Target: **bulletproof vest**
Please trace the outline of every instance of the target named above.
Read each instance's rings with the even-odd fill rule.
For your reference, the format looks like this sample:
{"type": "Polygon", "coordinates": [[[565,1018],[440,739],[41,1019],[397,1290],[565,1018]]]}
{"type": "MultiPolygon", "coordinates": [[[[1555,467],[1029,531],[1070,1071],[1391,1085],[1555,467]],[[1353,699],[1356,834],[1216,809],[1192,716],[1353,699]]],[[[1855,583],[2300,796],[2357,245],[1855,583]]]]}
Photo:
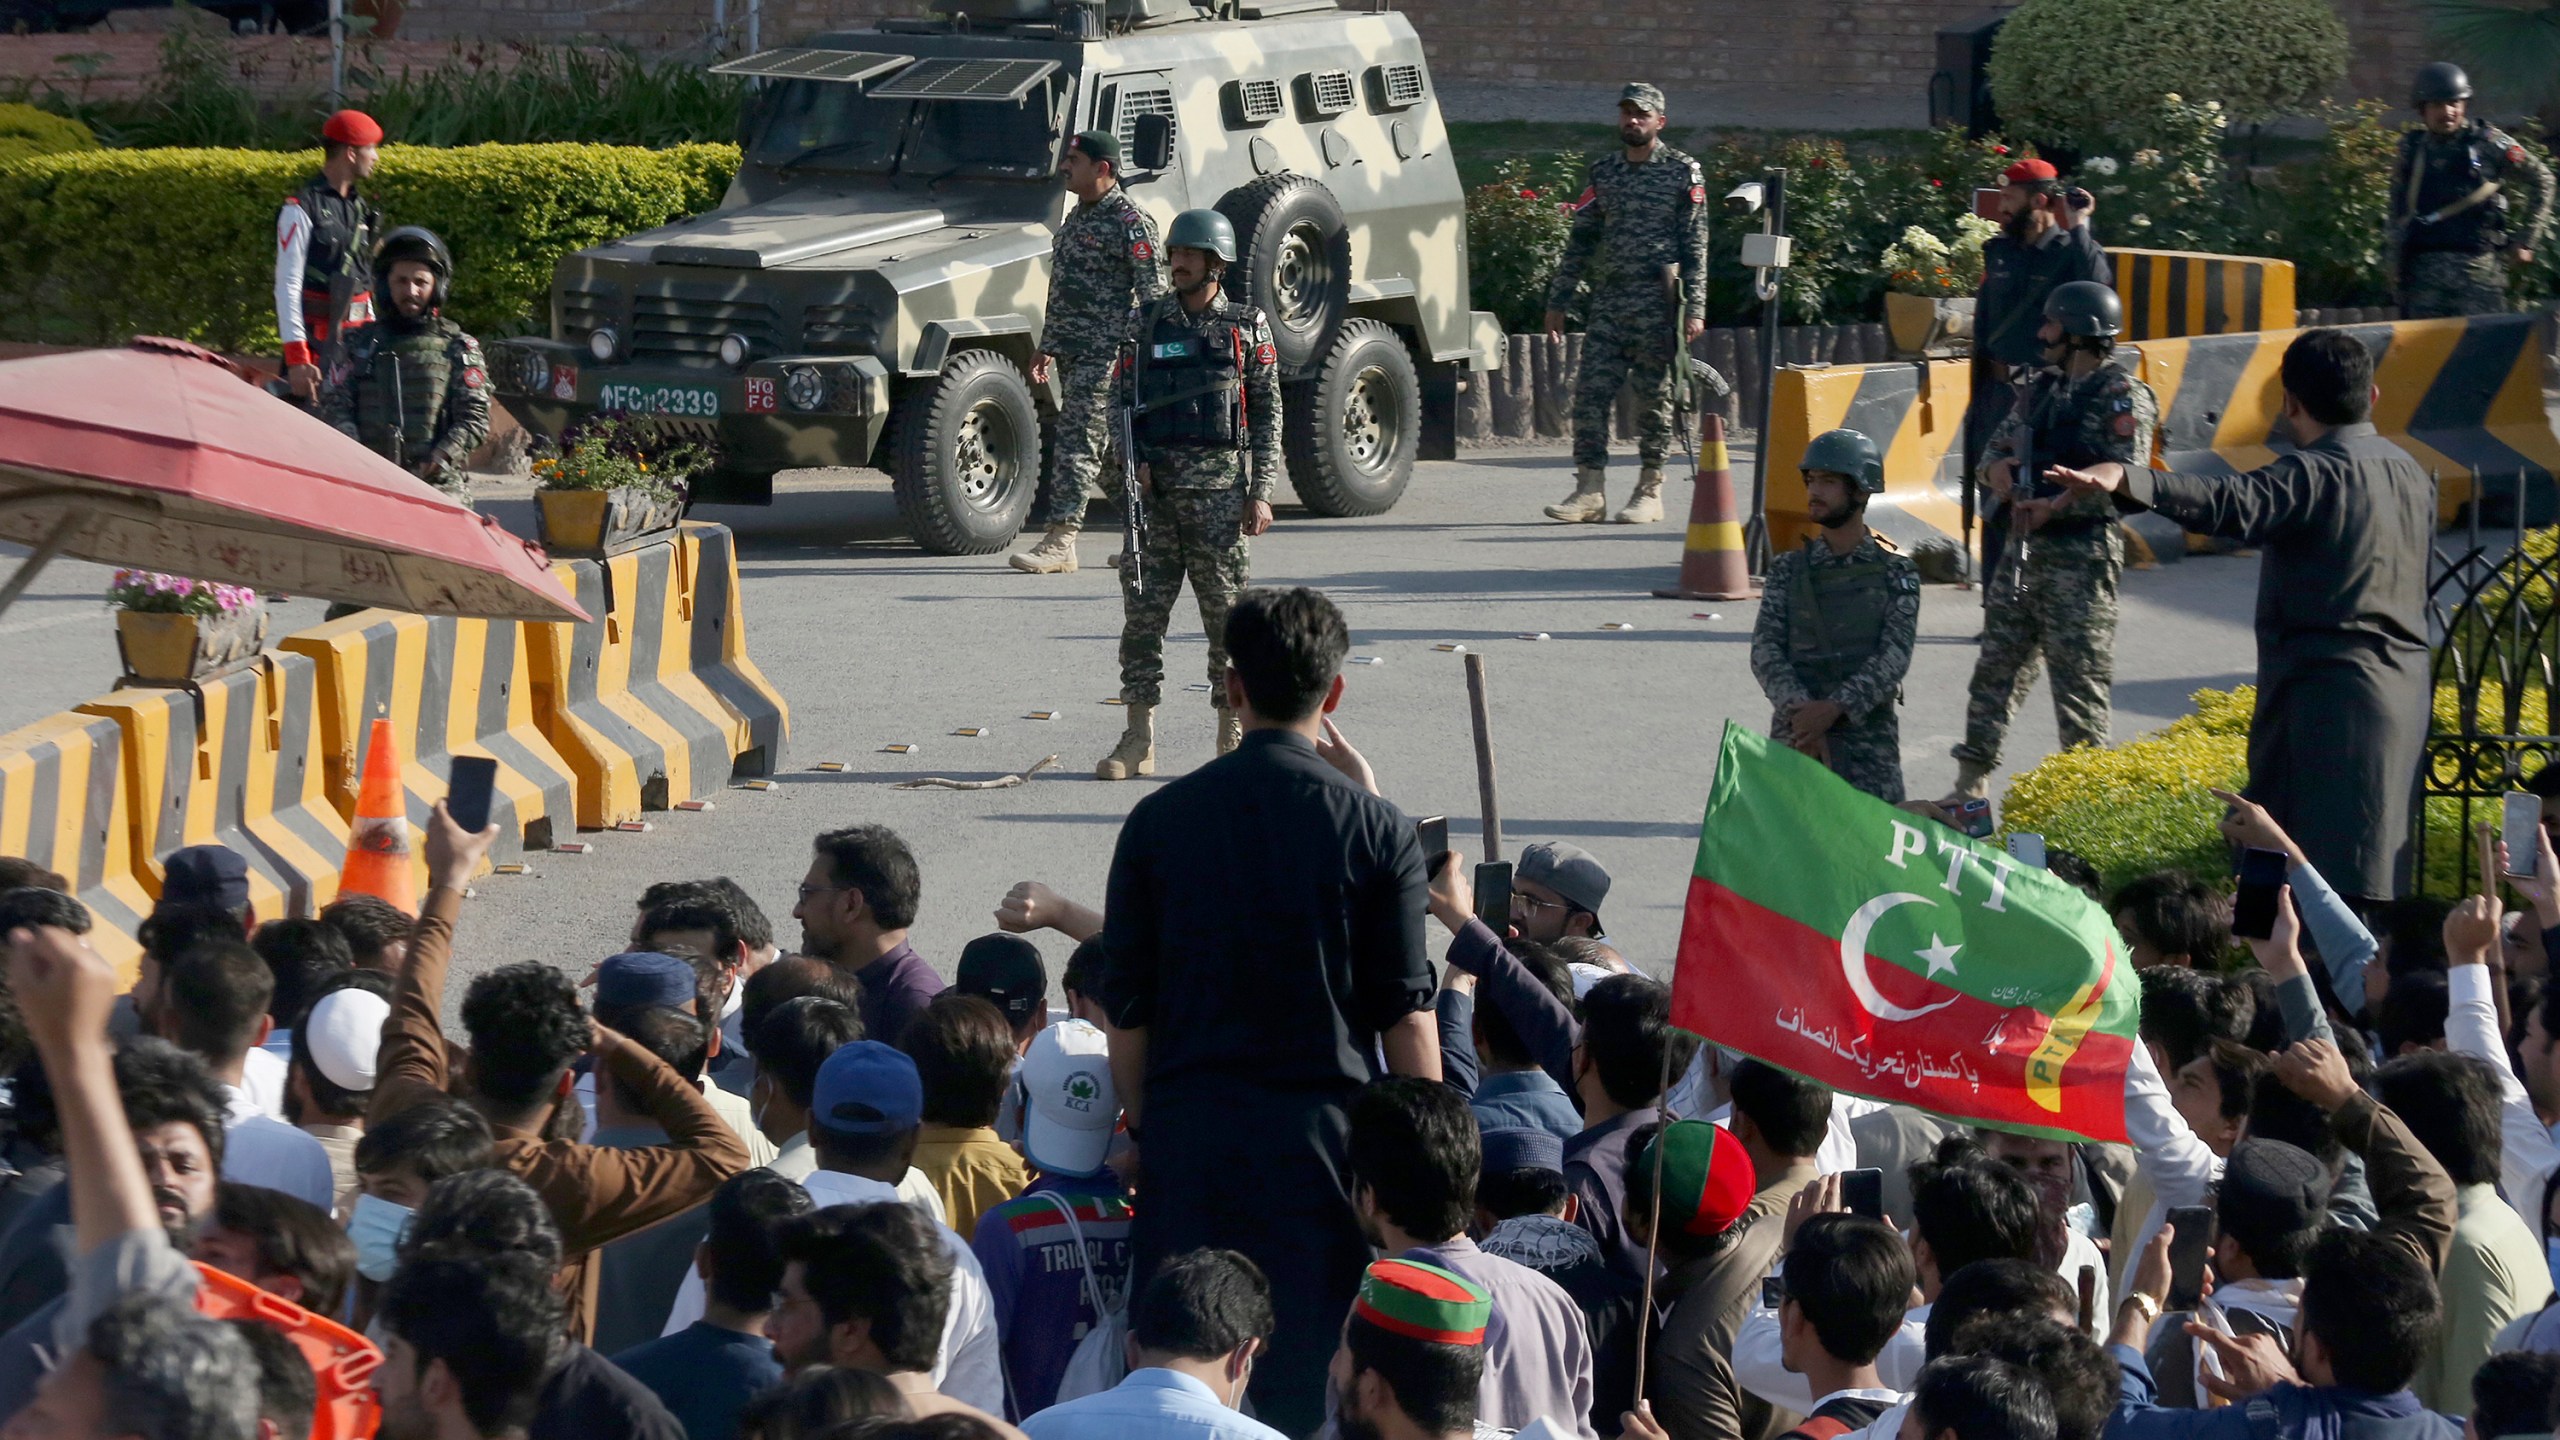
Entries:
{"type": "MultiPolygon", "coordinates": [[[[2447,143],[2422,135],[2413,146],[2418,173],[2412,190],[2414,215],[2430,214],[2457,204],[2496,176],[2490,171],[2494,151],[2484,127],[2476,121],[2447,143]]],[[[2434,224],[2410,226],[2409,235],[2413,249],[2483,254],[2500,247],[2507,229],[2507,201],[2502,191],[2434,224]]]]}
{"type": "Polygon", "coordinates": [[[1868,661],[1881,637],[1891,600],[1888,563],[1882,552],[1843,564],[1812,565],[1817,539],[1807,541],[1805,559],[1790,581],[1791,625],[1787,639],[1790,660],[1807,686],[1826,696],[1868,661]]]}
{"type": "Polygon", "coordinates": [[[344,294],[350,297],[368,292],[371,282],[371,252],[380,215],[359,195],[340,195],[328,186],[325,176],[314,176],[294,196],[311,221],[312,230],[306,251],[303,290],[326,294],[343,268],[349,281],[344,294]]]}
{"type": "Polygon", "coordinates": [[[1222,304],[1214,320],[1198,331],[1177,323],[1178,306],[1165,306],[1139,345],[1135,371],[1135,392],[1140,409],[1136,427],[1139,438],[1151,445],[1233,447],[1240,441],[1239,396],[1242,378],[1243,336],[1234,312],[1222,304]]]}
{"type": "MultiPolygon", "coordinates": [[[[2041,477],[2049,467],[2058,466],[2082,470],[2109,458],[2090,441],[2091,429],[2084,421],[2083,408],[2101,402],[2096,397],[2096,373],[2079,382],[2060,376],[2040,381],[2031,390],[2025,422],[2028,449],[2020,467],[2021,494],[2030,499],[2054,498],[2061,490],[2041,477]]],[[[2098,518],[2056,515],[2040,527],[2052,533],[2086,530],[2105,523],[2098,518]]],[[[2106,365],[2118,366],[2122,350],[2109,355],[2106,365]]]]}
{"type": "Polygon", "coordinates": [[[451,377],[450,331],[441,320],[431,319],[413,329],[396,329],[385,323],[358,334],[372,339],[359,342],[353,360],[352,382],[359,436],[364,444],[407,468],[424,458],[439,433],[442,406],[451,377]],[[402,443],[396,450],[391,443],[396,430],[402,443]]]}

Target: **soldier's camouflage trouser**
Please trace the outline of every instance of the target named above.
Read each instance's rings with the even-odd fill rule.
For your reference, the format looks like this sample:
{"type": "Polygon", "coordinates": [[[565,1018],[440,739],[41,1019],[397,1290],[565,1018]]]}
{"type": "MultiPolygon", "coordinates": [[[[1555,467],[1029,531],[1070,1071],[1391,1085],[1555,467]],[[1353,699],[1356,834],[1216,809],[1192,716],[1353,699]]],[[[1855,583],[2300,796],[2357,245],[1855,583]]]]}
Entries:
{"type": "Polygon", "coordinates": [[[2406,318],[2432,318],[2506,312],[2509,308],[2507,273],[2502,255],[2494,252],[2476,255],[2455,251],[2429,251],[2416,254],[2409,260],[2409,279],[2403,312],[2406,318]]]}
{"type": "Polygon", "coordinates": [[[1229,614],[1249,577],[1249,543],[1240,531],[1247,501],[1241,486],[1209,490],[1156,490],[1147,505],[1149,526],[1142,556],[1142,580],[1133,580],[1133,568],[1124,563],[1120,572],[1126,614],[1121,642],[1122,699],[1131,704],[1160,704],[1164,672],[1164,640],[1174,605],[1186,576],[1190,581],[1208,642],[1206,674],[1213,706],[1223,701],[1223,679],[1228,660],[1222,639],[1229,614]]]}
{"type": "Polygon", "coordinates": [[[1056,356],[1060,402],[1052,464],[1042,480],[1031,515],[1031,523],[1043,527],[1067,525],[1080,527],[1093,483],[1100,478],[1106,493],[1117,495],[1121,477],[1101,474],[1112,440],[1111,379],[1116,357],[1105,354],[1096,356],[1056,356]]]}
{"type": "Polygon", "coordinates": [[[1576,467],[1603,468],[1607,461],[1614,408],[1621,385],[1632,385],[1640,399],[1638,450],[1641,465],[1659,468],[1675,441],[1671,363],[1681,352],[1668,311],[1622,315],[1604,312],[1594,315],[1585,334],[1572,407],[1573,456],[1576,467]]]}
{"type": "MultiPolygon", "coordinates": [[[[1906,799],[1901,765],[1897,705],[1889,700],[1864,717],[1835,725],[1827,734],[1829,768],[1857,789],[1895,805],[1906,799]]],[[[1784,745],[1790,732],[1782,719],[1773,724],[1772,734],[1784,745]]]]}
{"type": "Polygon", "coordinates": [[[2052,667],[2051,686],[2061,747],[2109,742],[2113,653],[2123,552],[2119,528],[2109,523],[2086,535],[2030,538],[2024,594],[2011,597],[2005,585],[1986,587],[1984,633],[1968,700],[1965,740],[1951,750],[1956,759],[1989,769],[1997,766],[2006,730],[2036,678],[2040,660],[2052,667]]]}

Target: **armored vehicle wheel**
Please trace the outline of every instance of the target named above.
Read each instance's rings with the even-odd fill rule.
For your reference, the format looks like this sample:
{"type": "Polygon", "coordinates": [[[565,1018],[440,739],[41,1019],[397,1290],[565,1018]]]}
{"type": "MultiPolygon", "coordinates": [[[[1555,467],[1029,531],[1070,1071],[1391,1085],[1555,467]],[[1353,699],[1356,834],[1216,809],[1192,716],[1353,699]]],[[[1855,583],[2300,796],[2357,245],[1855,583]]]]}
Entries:
{"type": "Polygon", "coordinates": [[[896,503],[914,538],[927,552],[948,555],[993,553],[1005,549],[1019,532],[1035,496],[1042,459],[1041,426],[1026,380],[1010,360],[990,350],[966,350],[953,357],[935,380],[917,386],[901,399],[896,419],[893,485],[896,503]]]}
{"type": "Polygon", "coordinates": [[[1375,319],[1355,318],[1345,321],[1336,340],[1310,379],[1288,385],[1283,407],[1283,440],[1290,478],[1302,502],[1319,515],[1346,517],[1379,514],[1393,507],[1408,485],[1418,447],[1421,406],[1419,379],[1411,356],[1397,332],[1375,319]]]}
{"type": "Polygon", "coordinates": [[[1277,356],[1285,375],[1298,379],[1333,349],[1347,311],[1352,256],[1342,208],[1330,189],[1310,177],[1286,172],[1263,177],[1227,193],[1214,207],[1231,221],[1238,235],[1238,258],[1230,270],[1232,293],[1263,310],[1271,322],[1277,356]]]}

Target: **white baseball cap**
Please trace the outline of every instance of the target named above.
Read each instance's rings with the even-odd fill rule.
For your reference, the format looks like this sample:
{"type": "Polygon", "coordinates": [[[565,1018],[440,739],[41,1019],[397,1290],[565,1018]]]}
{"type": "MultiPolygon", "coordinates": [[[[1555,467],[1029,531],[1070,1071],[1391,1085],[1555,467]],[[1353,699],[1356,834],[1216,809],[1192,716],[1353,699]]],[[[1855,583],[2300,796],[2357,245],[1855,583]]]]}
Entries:
{"type": "Polygon", "coordinates": [[[328,1082],[350,1092],[370,1091],[375,1085],[381,1033],[391,1008],[384,998],[365,990],[350,988],[329,992],[312,1006],[301,1028],[313,1065],[328,1082]]]}
{"type": "Polygon", "coordinates": [[[1043,1172],[1088,1176],[1102,1170],[1121,1111],[1109,1065],[1107,1040],[1100,1028],[1079,1019],[1048,1025],[1034,1038],[1017,1077],[1025,1095],[1023,1140],[1026,1157],[1043,1172]]]}

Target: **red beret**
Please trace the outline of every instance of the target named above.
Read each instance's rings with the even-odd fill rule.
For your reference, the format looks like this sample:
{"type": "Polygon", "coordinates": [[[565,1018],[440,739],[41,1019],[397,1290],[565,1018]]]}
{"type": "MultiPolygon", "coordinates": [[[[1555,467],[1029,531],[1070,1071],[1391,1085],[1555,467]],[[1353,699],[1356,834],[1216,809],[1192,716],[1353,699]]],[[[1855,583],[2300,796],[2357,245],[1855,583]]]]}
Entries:
{"type": "Polygon", "coordinates": [[[363,112],[353,109],[341,109],[330,116],[323,126],[322,136],[325,141],[355,146],[378,145],[384,140],[384,131],[378,122],[363,112]]]}
{"type": "Polygon", "coordinates": [[[2015,162],[2003,172],[2004,182],[2011,184],[2024,184],[2058,179],[2058,170],[2049,162],[2039,158],[2031,158],[2015,162]]]}

